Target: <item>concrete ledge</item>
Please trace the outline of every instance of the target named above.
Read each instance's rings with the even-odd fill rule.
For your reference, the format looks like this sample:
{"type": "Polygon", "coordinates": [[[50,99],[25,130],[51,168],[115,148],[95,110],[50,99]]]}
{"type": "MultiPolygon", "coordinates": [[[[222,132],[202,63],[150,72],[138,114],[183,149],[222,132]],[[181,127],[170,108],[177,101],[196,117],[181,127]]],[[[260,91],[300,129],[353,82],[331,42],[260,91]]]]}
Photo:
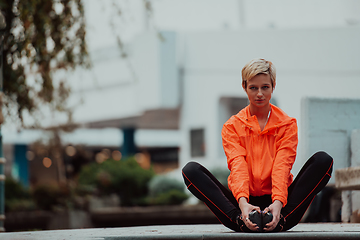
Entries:
{"type": "Polygon", "coordinates": [[[186,206],[182,205],[170,206],[126,207],[115,207],[97,208],[89,212],[78,210],[68,210],[52,212],[48,211],[28,211],[10,212],[6,214],[5,229],[10,232],[18,231],[27,231],[32,229],[45,230],[50,230],[88,228],[101,228],[141,226],[158,225],[178,225],[201,224],[218,224],[219,222],[213,213],[204,204],[186,206]]]}
{"type": "Polygon", "coordinates": [[[91,219],[94,227],[126,227],[137,226],[160,225],[172,225],[195,224],[215,224],[219,223],[218,219],[215,216],[204,204],[195,205],[183,206],[184,205],[170,206],[132,207],[126,207],[100,208],[91,212],[91,219]]]}
{"type": "Polygon", "coordinates": [[[300,224],[287,232],[277,233],[236,233],[219,224],[205,225],[177,225],[155,226],[138,227],[116,228],[106,228],[70,230],[43,231],[27,232],[0,233],[0,239],[5,240],[15,239],[20,240],[37,239],[89,239],[96,240],[101,239],[105,240],[132,239],[191,239],[195,240],[214,239],[252,239],[256,240],[269,239],[297,239],[301,240],[310,239],[322,240],[341,239],[360,239],[360,224],[348,224],[327,223],[323,224],[300,224]]]}
{"type": "Polygon", "coordinates": [[[360,167],[348,167],[350,168],[345,168],[336,170],[335,173],[335,178],[336,182],[335,185],[337,189],[342,190],[360,190],[360,167]]]}

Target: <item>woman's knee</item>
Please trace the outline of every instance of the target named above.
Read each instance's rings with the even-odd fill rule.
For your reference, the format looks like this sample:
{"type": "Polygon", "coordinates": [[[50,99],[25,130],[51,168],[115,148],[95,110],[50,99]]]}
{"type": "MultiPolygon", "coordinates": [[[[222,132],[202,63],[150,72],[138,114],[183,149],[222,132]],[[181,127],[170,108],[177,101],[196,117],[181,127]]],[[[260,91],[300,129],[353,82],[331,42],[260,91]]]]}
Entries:
{"type": "Polygon", "coordinates": [[[330,173],[332,171],[333,159],[330,155],[323,151],[319,151],[313,155],[313,158],[315,162],[315,164],[317,164],[328,169],[330,169],[330,173]]]}
{"type": "Polygon", "coordinates": [[[201,165],[199,163],[195,162],[189,162],[183,167],[182,171],[183,175],[187,177],[188,178],[192,178],[190,177],[195,176],[197,175],[199,170],[201,167],[201,165]]]}

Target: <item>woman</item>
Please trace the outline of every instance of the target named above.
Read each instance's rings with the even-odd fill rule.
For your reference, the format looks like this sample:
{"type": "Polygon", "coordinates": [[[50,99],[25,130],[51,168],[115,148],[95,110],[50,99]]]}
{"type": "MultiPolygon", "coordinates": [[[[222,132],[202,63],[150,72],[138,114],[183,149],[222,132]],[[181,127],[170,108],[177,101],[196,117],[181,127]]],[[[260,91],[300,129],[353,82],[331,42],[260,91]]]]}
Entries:
{"type": "Polygon", "coordinates": [[[189,162],[183,169],[183,175],[185,183],[190,191],[198,198],[203,201],[223,224],[234,231],[255,232],[261,231],[270,232],[285,231],[298,224],[313,199],[325,186],[331,177],[333,161],[331,157],[324,152],[319,152],[313,155],[305,164],[294,181],[291,170],[296,157],[296,149],[298,144],[296,119],[290,117],[279,108],[271,104],[270,100],[276,84],[276,72],[272,63],[263,59],[255,59],[246,64],[242,70],[242,85],[249,99],[249,105],[233,116],[224,125],[222,131],[223,145],[230,173],[228,180],[228,185],[231,192],[220,183],[207,169],[195,162],[189,162]]]}

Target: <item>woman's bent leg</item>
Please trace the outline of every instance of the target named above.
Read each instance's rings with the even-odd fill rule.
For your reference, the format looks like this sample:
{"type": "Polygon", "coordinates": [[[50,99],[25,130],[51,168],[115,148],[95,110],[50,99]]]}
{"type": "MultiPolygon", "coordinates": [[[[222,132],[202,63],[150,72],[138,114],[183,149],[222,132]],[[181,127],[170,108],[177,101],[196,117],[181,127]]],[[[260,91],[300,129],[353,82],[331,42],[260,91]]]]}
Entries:
{"type": "Polygon", "coordinates": [[[323,152],[317,152],[307,161],[301,170],[296,178],[290,186],[288,190],[288,202],[286,206],[282,209],[282,214],[284,218],[285,222],[284,227],[284,231],[289,229],[293,227],[298,224],[315,196],[325,187],[329,180],[330,180],[333,166],[333,160],[327,153],[323,152]]]}
{"type": "Polygon", "coordinates": [[[237,202],[232,193],[221,184],[206,168],[199,164],[195,162],[189,162],[183,169],[182,171],[185,183],[189,191],[200,200],[204,202],[208,207],[216,216],[222,224],[231,229],[235,231],[241,231],[241,230],[236,222],[236,218],[240,215],[240,210],[237,202]]]}

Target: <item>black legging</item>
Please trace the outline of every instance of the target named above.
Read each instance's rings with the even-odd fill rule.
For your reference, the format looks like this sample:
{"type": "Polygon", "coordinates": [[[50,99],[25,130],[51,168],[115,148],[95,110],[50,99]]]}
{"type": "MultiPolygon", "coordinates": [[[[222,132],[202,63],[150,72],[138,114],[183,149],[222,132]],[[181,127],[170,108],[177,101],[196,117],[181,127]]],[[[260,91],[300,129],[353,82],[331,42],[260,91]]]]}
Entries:
{"type": "MultiPolygon", "coordinates": [[[[275,231],[285,231],[290,229],[299,223],[306,210],[314,198],[326,185],[331,177],[333,163],[333,159],[325,152],[316,152],[305,164],[293,182],[288,189],[288,200],[287,205],[283,207],[281,211],[284,221],[275,228],[275,231]]],[[[185,183],[188,189],[192,194],[205,203],[208,207],[215,215],[223,225],[235,231],[249,231],[243,223],[238,226],[236,219],[240,214],[239,204],[231,192],[226,188],[204,167],[198,163],[189,161],[182,171],[185,183]]],[[[249,196],[249,203],[256,206],[259,206],[262,210],[267,207],[272,203],[271,194],[258,197],[249,196]]]]}

